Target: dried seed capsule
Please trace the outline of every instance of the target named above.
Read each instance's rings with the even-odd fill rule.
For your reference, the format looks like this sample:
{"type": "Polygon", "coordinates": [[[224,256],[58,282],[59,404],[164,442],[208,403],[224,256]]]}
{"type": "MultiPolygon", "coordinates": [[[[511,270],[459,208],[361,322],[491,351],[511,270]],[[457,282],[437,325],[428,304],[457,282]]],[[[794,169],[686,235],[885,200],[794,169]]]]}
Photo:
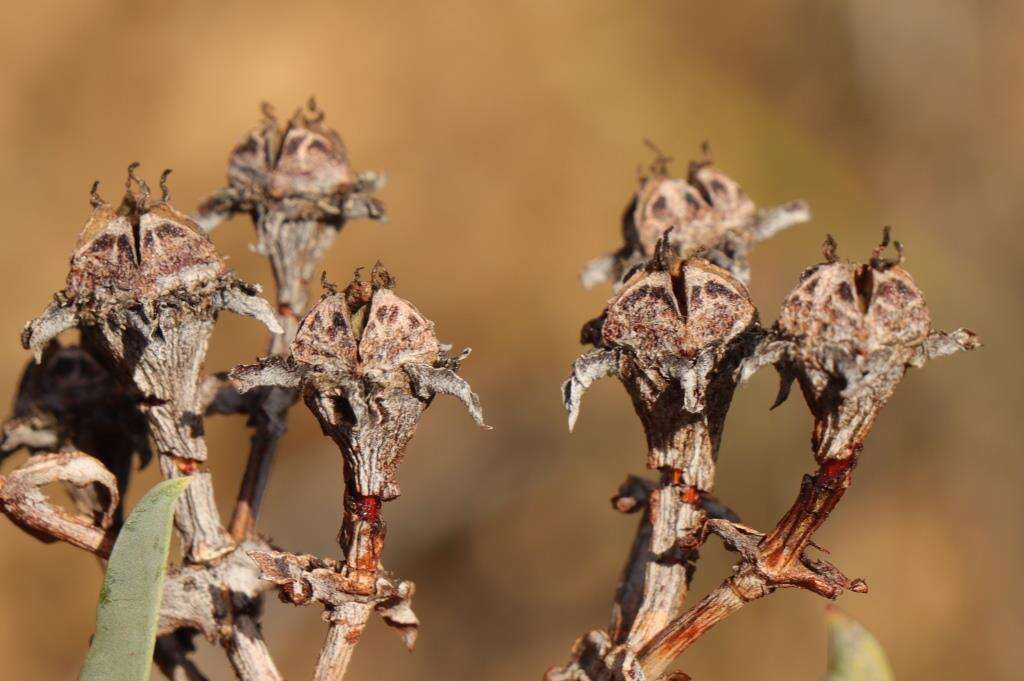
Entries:
{"type": "Polygon", "coordinates": [[[826,261],[805,270],[798,285],[785,300],[773,336],[756,361],[776,361],[783,378],[779,401],[783,400],[793,379],[797,379],[816,421],[812,443],[818,462],[852,457],[860,447],[881,407],[886,403],[909,366],[921,366],[927,359],[981,346],[976,334],[963,328],[948,335],[932,329],[930,314],[922,294],[902,264],[902,247],[896,242],[899,258],[890,261],[881,255],[889,244],[889,231],[886,227],[883,241],[866,265],[838,260],[831,236],[825,246],[826,261]]]}
{"type": "Polygon", "coordinates": [[[301,389],[304,401],[320,422],[325,434],[335,440],[345,457],[346,485],[354,499],[371,498],[389,500],[398,497],[397,468],[421,414],[436,394],[448,394],[460,398],[478,423],[483,425],[479,399],[456,373],[468,350],[455,358],[448,356],[449,347],[438,342],[433,325],[412,304],[393,293],[394,280],[378,263],[368,283],[357,278],[342,292],[330,288],[303,319],[286,360],[273,357],[261,360],[259,364],[238,367],[230,373],[242,392],[263,385],[301,389]]]}
{"type": "Polygon", "coordinates": [[[670,255],[667,236],[661,240],[660,253],[648,267],[636,270],[609,303],[602,317],[587,325],[583,333],[597,348],[578,359],[563,391],[571,429],[575,422],[582,394],[595,379],[608,375],[618,375],[630,394],[647,433],[649,468],[683,470],[682,482],[706,491],[711,489],[714,460],[726,414],[737,382],[736,369],[758,332],[757,314],[744,285],[724,270],[699,258],[682,261],[670,255]]]}
{"type": "MultiPolygon", "coordinates": [[[[150,203],[149,187],[135,176],[132,164],[123,202],[115,209],[93,193],[94,212],[82,232],[72,258],[66,289],[58,294],[42,316],[27,324],[21,341],[39,357],[46,344],[66,328],[80,327],[84,347],[110,367],[118,379],[139,393],[165,477],[192,474],[207,455],[202,433],[199,376],[216,316],[223,308],[259,319],[277,334],[282,331],[268,303],[258,296],[259,288],[236,279],[216,252],[211,241],[191,221],[168,204],[164,173],[162,200],[150,203]]],[[[193,560],[205,560],[231,549],[219,528],[183,527],[192,520],[183,519],[179,506],[179,527],[187,534],[186,549],[193,560]]],[[[185,504],[212,505],[212,490],[205,475],[185,492],[185,504]]]]}
{"type": "Polygon", "coordinates": [[[799,201],[759,211],[738,184],[715,167],[707,156],[705,147],[705,160],[691,163],[686,179],[670,177],[668,170],[669,159],[659,152],[647,173],[640,175],[639,187],[623,217],[623,246],[615,253],[594,260],[585,267],[581,277],[587,288],[603,281],[618,279],[633,266],[652,257],[659,240],[671,230],[670,246],[682,257],[700,256],[727,270],[744,284],[749,283],[748,253],[754,243],[761,241],[786,228],[808,220],[810,216],[807,206],[799,201]]]}
{"type": "Polygon", "coordinates": [[[197,221],[207,232],[231,214],[243,212],[251,215],[257,230],[259,252],[270,259],[278,289],[278,304],[289,330],[276,350],[287,346],[294,334],[294,327],[306,306],[308,283],[340,228],[351,218],[384,219],[384,206],[371,194],[383,187],[383,177],[374,172],[356,172],[350,166],[346,149],[338,133],[323,123],[324,116],[312,98],[305,110],[300,110],[282,127],[268,106],[264,106],[264,122],[246,135],[233,151],[229,159],[228,187],[211,195],[199,206],[197,221]]]}

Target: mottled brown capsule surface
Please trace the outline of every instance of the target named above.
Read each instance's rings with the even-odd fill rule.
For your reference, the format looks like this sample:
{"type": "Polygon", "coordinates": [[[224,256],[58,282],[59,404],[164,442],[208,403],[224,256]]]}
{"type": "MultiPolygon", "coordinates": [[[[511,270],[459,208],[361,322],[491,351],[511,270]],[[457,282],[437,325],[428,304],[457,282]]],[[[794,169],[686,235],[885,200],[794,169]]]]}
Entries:
{"type": "Polygon", "coordinates": [[[605,375],[618,375],[629,392],[646,430],[650,452],[647,466],[658,469],[669,468],[683,471],[682,482],[710,491],[713,478],[713,460],[737,377],[736,370],[758,326],[756,310],[744,285],[723,269],[700,259],[680,260],[672,257],[663,238],[659,256],[646,268],[639,269],[628,277],[601,317],[585,325],[583,337],[597,348],[579,359],[563,389],[571,427],[577,415],[582,394],[593,381],[605,375]]]}
{"type": "Polygon", "coordinates": [[[654,256],[656,246],[663,235],[670,234],[669,243],[680,257],[700,256],[720,266],[744,283],[749,281],[748,253],[752,245],[785,228],[809,219],[809,211],[801,201],[759,211],[740,186],[707,159],[691,163],[687,178],[672,178],[668,172],[668,158],[659,155],[646,172],[640,176],[639,187],[623,217],[623,246],[615,253],[595,260],[587,265],[582,275],[584,285],[589,287],[602,281],[619,279],[633,266],[654,256]]]}
{"type": "Polygon", "coordinates": [[[338,443],[346,461],[346,481],[355,497],[377,497],[387,500],[398,496],[397,468],[422,412],[437,393],[452,394],[463,401],[477,421],[483,424],[478,399],[456,372],[463,356],[451,358],[436,336],[433,323],[421,314],[413,305],[393,292],[394,279],[378,264],[367,283],[357,278],[343,291],[331,288],[310,310],[300,324],[287,359],[268,358],[255,365],[237,367],[231,375],[243,391],[262,384],[301,388],[304,400],[320,422],[324,432],[338,443]]]}
{"type": "Polygon", "coordinates": [[[784,399],[790,382],[797,379],[816,421],[812,442],[818,460],[849,458],[856,454],[874,421],[909,366],[919,366],[930,358],[977,347],[980,343],[972,332],[962,329],[947,335],[932,329],[930,313],[920,291],[902,264],[902,247],[896,242],[899,258],[890,261],[880,256],[889,243],[888,228],[882,243],[866,265],[838,260],[832,240],[826,241],[826,261],[805,270],[798,284],[785,300],[773,334],[778,339],[772,351],[783,378],[780,400],[784,399]]]}
{"type": "Polygon", "coordinates": [[[778,321],[778,328],[786,337],[803,339],[809,344],[819,343],[841,345],[854,352],[869,353],[889,346],[900,345],[912,346],[923,341],[931,331],[930,314],[921,293],[906,270],[895,264],[884,266],[837,261],[817,265],[803,272],[800,283],[787,297],[783,304],[778,321]]]}
{"type": "Polygon", "coordinates": [[[149,204],[146,196],[136,196],[129,193],[118,209],[104,203],[97,205],[80,235],[71,259],[71,267],[68,278],[68,292],[77,298],[104,304],[118,300],[128,302],[149,300],[179,288],[196,288],[212,282],[227,273],[228,269],[209,238],[199,231],[194,222],[165,202],[149,204]]]}
{"type": "Polygon", "coordinates": [[[281,127],[269,110],[262,124],[251,130],[233,150],[229,160],[229,179],[236,188],[254,195],[263,194],[278,200],[298,196],[325,196],[353,189],[355,178],[349,166],[346,148],[338,133],[323,123],[324,117],[314,104],[309,111],[299,111],[281,127]]]}
{"type": "MultiPolygon", "coordinates": [[[[137,164],[131,164],[125,197],[117,209],[105,203],[93,189],[93,212],[72,255],[66,290],[58,293],[44,313],[26,326],[21,342],[39,357],[49,342],[65,330],[76,326],[81,329],[83,347],[110,369],[123,388],[139,399],[165,478],[196,474],[207,454],[202,428],[202,411],[199,377],[217,314],[224,309],[262,320],[274,333],[282,331],[268,303],[257,295],[260,290],[234,278],[206,235],[200,232],[193,222],[169,205],[165,173],[160,183],[164,194],[159,202],[151,202],[149,187],[134,174],[137,164]]],[[[187,557],[195,563],[213,559],[233,549],[217,521],[209,476],[200,473],[186,491],[176,513],[187,557]]]]}
{"type": "Polygon", "coordinates": [[[648,272],[641,270],[624,282],[620,293],[608,304],[601,329],[601,347],[626,347],[641,360],[654,360],[667,356],[693,357],[703,349],[718,343],[725,343],[755,322],[757,315],[746,288],[726,271],[699,258],[678,262],[669,270],[648,272]]]}

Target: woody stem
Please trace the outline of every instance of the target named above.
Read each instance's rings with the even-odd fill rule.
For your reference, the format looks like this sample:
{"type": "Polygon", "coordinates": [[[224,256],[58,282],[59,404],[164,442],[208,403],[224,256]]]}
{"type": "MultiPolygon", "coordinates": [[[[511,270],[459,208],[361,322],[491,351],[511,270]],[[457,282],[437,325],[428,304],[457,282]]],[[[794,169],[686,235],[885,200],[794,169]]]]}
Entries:
{"type": "Polygon", "coordinates": [[[805,554],[813,535],[827,519],[849,486],[856,457],[824,461],[814,475],[805,475],[798,498],[769,534],[747,546],[736,546],[742,557],[733,574],[695,606],[670,623],[639,650],[638,657],[648,678],[657,678],[681,654],[707,631],[746,604],[769,594],[779,587],[800,587],[829,598],[836,598],[845,588],[862,593],[867,587],[859,580],[849,581],[831,565],[808,558],[805,554]]]}
{"type": "MultiPolygon", "coordinates": [[[[346,492],[342,526],[339,536],[339,542],[345,555],[345,563],[350,575],[361,581],[372,591],[380,571],[380,559],[385,537],[385,525],[379,517],[380,500],[376,497],[359,497],[346,492]]],[[[326,617],[330,623],[327,637],[321,651],[314,676],[314,681],[339,681],[343,678],[355,649],[374,607],[373,599],[350,601],[327,610],[326,617]]]]}

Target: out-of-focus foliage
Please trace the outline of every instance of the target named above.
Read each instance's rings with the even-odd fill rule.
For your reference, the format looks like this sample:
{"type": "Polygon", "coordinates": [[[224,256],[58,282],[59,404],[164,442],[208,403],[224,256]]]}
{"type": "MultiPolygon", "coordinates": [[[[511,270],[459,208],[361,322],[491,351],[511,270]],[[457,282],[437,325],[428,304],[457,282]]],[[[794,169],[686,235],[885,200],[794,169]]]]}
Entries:
{"type": "Polygon", "coordinates": [[[831,606],[827,612],[828,644],[828,669],[823,681],[894,681],[894,675],[883,648],[871,633],[859,623],[835,608],[831,606]]]}

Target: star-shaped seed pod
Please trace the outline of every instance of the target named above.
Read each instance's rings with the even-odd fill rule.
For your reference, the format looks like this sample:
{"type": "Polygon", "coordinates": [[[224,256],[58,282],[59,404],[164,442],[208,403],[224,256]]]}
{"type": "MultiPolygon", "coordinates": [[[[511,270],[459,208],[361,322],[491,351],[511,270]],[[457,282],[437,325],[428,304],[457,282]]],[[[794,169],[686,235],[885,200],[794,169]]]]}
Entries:
{"type": "Polygon", "coordinates": [[[646,431],[649,447],[648,468],[682,470],[683,483],[704,491],[711,490],[714,460],[724,421],[737,381],[736,368],[760,335],[757,312],[744,285],[725,270],[698,257],[684,260],[674,256],[667,236],[661,240],[656,256],[647,266],[634,270],[608,304],[603,316],[585,325],[582,340],[593,344],[595,349],[576,360],[571,377],[562,386],[571,430],[577,418],[582,394],[596,379],[617,374],[629,392],[646,431]]]}
{"type": "Polygon", "coordinates": [[[459,397],[479,425],[484,426],[479,399],[456,373],[468,350],[453,358],[449,354],[450,346],[439,343],[432,324],[412,304],[393,293],[394,280],[378,262],[367,282],[357,277],[341,292],[330,287],[302,321],[287,358],[272,357],[232,370],[231,377],[243,393],[259,385],[301,389],[304,401],[319,421],[325,434],[335,440],[344,455],[346,484],[354,497],[388,500],[398,497],[397,468],[422,412],[437,393],[459,397]]]}
{"type": "MultiPolygon", "coordinates": [[[[35,455],[60,451],[82,451],[96,458],[116,477],[119,495],[123,498],[132,469],[133,459],[138,456],[143,468],[151,458],[148,442],[146,421],[135,402],[88,352],[77,346],[64,347],[52,340],[44,350],[40,364],[31,361],[25,368],[16,397],[12,416],[4,423],[0,445],[0,462],[8,455],[23,448],[35,455]]],[[[93,516],[102,512],[109,504],[94,486],[65,485],[81,512],[93,516]]],[[[119,505],[114,512],[114,526],[120,525],[121,509],[119,505]]]]}
{"type": "Polygon", "coordinates": [[[824,247],[825,261],[804,271],[796,288],[786,297],[773,332],[744,366],[744,374],[758,364],[775,363],[783,379],[777,404],[784,400],[794,379],[798,381],[815,421],[812,444],[818,462],[846,459],[857,454],[876,417],[909,367],[921,367],[926,360],[981,346],[974,332],[962,328],[948,334],[932,329],[930,313],[921,292],[903,266],[903,247],[896,241],[897,259],[882,258],[890,242],[890,230],[886,227],[882,241],[867,264],[850,263],[837,258],[835,243],[830,236],[824,247]]]}
{"type": "MultiPolygon", "coordinates": [[[[275,333],[282,333],[271,306],[259,296],[259,288],[236,279],[210,241],[191,220],[170,206],[165,172],[161,179],[162,199],[151,203],[149,187],[135,175],[136,164],[131,164],[123,202],[116,208],[102,200],[93,188],[92,197],[93,213],[82,231],[72,257],[66,288],[57,294],[41,316],[26,325],[21,342],[39,358],[47,343],[63,331],[77,326],[81,331],[83,347],[109,367],[122,384],[138,394],[165,477],[193,473],[207,455],[202,433],[199,375],[218,312],[228,310],[258,319],[275,333]]],[[[196,559],[210,558],[231,549],[211,528],[218,538],[193,537],[198,544],[185,549],[196,559]]],[[[212,504],[212,488],[206,500],[206,484],[192,484],[184,495],[186,508],[191,502],[212,504]]]]}
{"type": "Polygon", "coordinates": [[[640,175],[638,190],[623,214],[622,225],[624,245],[615,253],[595,259],[586,265],[581,275],[582,284],[588,288],[608,280],[616,282],[635,265],[651,258],[660,239],[672,228],[670,245],[682,257],[700,256],[725,269],[744,284],[749,284],[750,275],[748,254],[753,245],[786,228],[810,220],[810,211],[803,201],[794,201],[780,206],[759,210],[737,183],[718,169],[712,162],[705,144],[703,161],[691,162],[686,179],[671,177],[668,167],[670,159],[651,145],[657,155],[647,172],[640,175]]]}
{"type": "Polygon", "coordinates": [[[198,209],[197,221],[207,232],[233,213],[250,213],[257,230],[259,252],[270,259],[279,291],[279,303],[299,316],[305,308],[307,285],[339,230],[350,218],[384,219],[384,207],[372,194],[383,186],[383,176],[371,171],[355,172],[350,165],[346,149],[338,133],[324,124],[324,115],[311,97],[305,110],[300,109],[282,126],[268,105],[264,105],[264,121],[246,135],[230,154],[228,174],[228,186],[207,198],[198,209]]]}

